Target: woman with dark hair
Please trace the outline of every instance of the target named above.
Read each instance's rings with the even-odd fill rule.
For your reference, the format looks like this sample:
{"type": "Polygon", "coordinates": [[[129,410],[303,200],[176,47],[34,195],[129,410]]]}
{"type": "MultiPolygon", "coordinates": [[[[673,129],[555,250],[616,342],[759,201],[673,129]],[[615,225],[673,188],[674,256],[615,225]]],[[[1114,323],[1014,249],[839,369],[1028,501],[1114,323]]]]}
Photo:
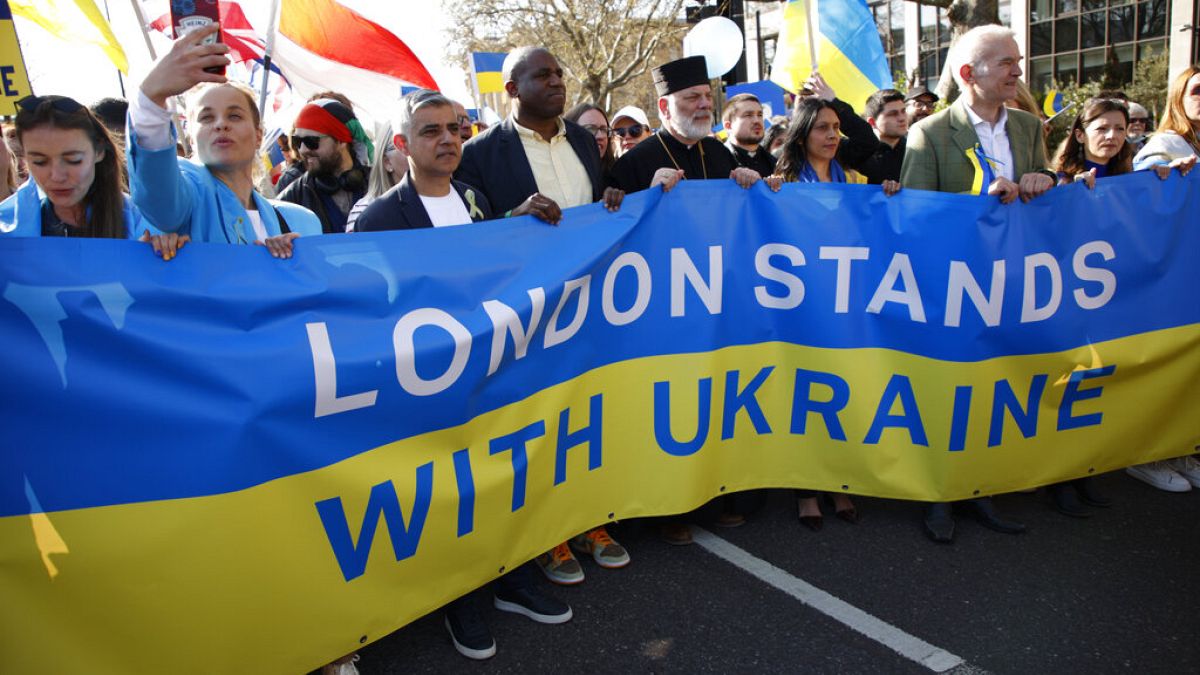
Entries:
{"type": "Polygon", "coordinates": [[[771,121],[771,125],[766,130],[761,145],[762,149],[766,151],[778,159],[783,147],[787,131],[790,123],[787,117],[781,116],[777,116],[771,121]]]}
{"type": "Polygon", "coordinates": [[[572,108],[564,115],[564,119],[579,124],[595,137],[601,160],[601,167],[604,172],[608,171],[616,160],[614,143],[610,142],[612,133],[607,115],[601,107],[591,103],[580,103],[572,108]]]}
{"type": "Polygon", "coordinates": [[[1074,120],[1072,128],[1058,149],[1054,162],[1060,186],[1082,180],[1092,189],[1096,178],[1127,173],[1132,170],[1133,147],[1126,143],[1129,112],[1125,104],[1117,99],[1091,98],[1084,103],[1081,111],[1074,120]]]}
{"type": "Polygon", "coordinates": [[[130,135],[128,141],[131,197],[151,222],[167,234],[149,238],[156,253],[169,260],[188,239],[206,242],[265,245],[274,257],[290,257],[295,237],[321,233],[321,223],[311,211],[295,204],[269,201],[254,190],[254,170],[261,166],[258,149],[264,136],[254,93],[243,85],[227,81],[225,76],[206,72],[205,68],[228,64],[228,47],[222,43],[202,44],[202,40],[220,29],[215,23],[187,34],[153,67],[130,102],[130,135]],[[177,158],[167,99],[190,91],[189,123],[196,160],[177,158]]]}
{"type": "MultiPolygon", "coordinates": [[[[835,98],[833,90],[818,73],[806,85],[814,94],[801,100],[789,124],[775,173],[786,182],[848,182],[844,165],[854,166],[872,155],[880,143],[869,124],[855,113],[849,105],[835,98]]],[[[899,181],[885,180],[882,184],[885,194],[891,195],[900,189],[899,181]]]]}
{"type": "MultiPolygon", "coordinates": [[[[870,156],[880,143],[869,124],[854,113],[850,106],[836,99],[833,91],[819,74],[814,74],[805,86],[814,94],[800,101],[788,126],[775,174],[787,182],[847,182],[846,173],[839,159],[845,159],[857,162],[870,156]],[[843,129],[848,137],[842,138],[843,129]]],[[[817,491],[797,489],[799,520],[813,532],[821,529],[823,521],[817,491]]],[[[824,493],[824,497],[833,504],[837,517],[855,525],[860,517],[849,496],[841,493],[824,493]]],[[[890,196],[900,189],[899,181],[885,180],[880,187],[890,196]]]]}
{"type": "Polygon", "coordinates": [[[58,236],[104,238],[136,238],[149,229],[149,224],[123,193],[123,159],[109,133],[87,108],[71,98],[59,96],[29,97],[17,101],[16,134],[25,152],[31,180],[0,204],[0,233],[16,236],[58,236]]]}

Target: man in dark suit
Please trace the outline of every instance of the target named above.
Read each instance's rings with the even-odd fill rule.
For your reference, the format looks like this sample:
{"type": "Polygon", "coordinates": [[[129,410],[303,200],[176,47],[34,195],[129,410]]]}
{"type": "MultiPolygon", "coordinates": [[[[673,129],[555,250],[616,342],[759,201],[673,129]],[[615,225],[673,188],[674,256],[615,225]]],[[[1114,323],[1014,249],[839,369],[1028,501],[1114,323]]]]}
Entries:
{"type": "Polygon", "coordinates": [[[356,230],[362,232],[449,226],[493,218],[490,202],[478,190],[469,185],[452,179],[461,158],[460,120],[451,101],[435,91],[420,90],[405,97],[394,126],[394,145],[408,153],[409,170],[402,180],[369,205],[356,222],[356,230]]]}
{"type": "Polygon", "coordinates": [[[508,53],[502,68],[505,89],[513,103],[513,113],[499,125],[492,127],[467,142],[455,178],[480,190],[498,214],[505,216],[531,214],[551,224],[559,223],[562,209],[603,200],[610,211],[618,209],[624,193],[614,189],[605,189],[599,155],[594,136],[578,125],[562,118],[566,97],[563,72],[554,56],[544,48],[524,47],[508,53]]]}
{"type": "MultiPolygon", "coordinates": [[[[419,90],[408,95],[401,101],[401,110],[394,123],[394,143],[408,154],[409,170],[402,181],[369,205],[359,218],[356,229],[360,232],[452,226],[490,218],[491,211],[487,198],[471,186],[451,179],[461,157],[460,122],[452,101],[432,90],[419,90]]],[[[566,604],[537,590],[532,567],[527,563],[508,572],[495,582],[493,605],[503,611],[520,614],[540,623],[551,624],[564,623],[572,618],[572,609],[566,604]]],[[[465,595],[447,605],[444,621],[456,651],[473,660],[488,659],[496,653],[496,645],[481,609],[487,593],[481,589],[465,595]]]]}
{"type": "MultiPolygon", "coordinates": [[[[1021,56],[1011,30],[995,25],[977,27],[960,37],[948,56],[951,72],[963,93],[950,107],[921,121],[910,130],[901,171],[903,188],[998,196],[1005,205],[1020,197],[1025,202],[1049,191],[1055,184],[1054,174],[1047,171],[1041,135],[1041,122],[1031,114],[1006,108],[1005,102],[1015,97],[1021,70],[1021,56]]],[[[959,503],[988,528],[1011,535],[1026,531],[1025,525],[1001,517],[988,496],[959,503]]],[[[937,543],[952,543],[955,527],[951,503],[934,503],[927,506],[924,522],[926,534],[937,543]]]]}

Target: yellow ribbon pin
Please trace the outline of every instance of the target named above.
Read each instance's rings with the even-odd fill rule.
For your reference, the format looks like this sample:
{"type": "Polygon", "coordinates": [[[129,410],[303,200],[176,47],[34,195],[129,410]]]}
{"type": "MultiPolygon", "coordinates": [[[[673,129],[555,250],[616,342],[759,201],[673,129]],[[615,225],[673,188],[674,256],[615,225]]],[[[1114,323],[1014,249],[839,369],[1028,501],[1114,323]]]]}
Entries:
{"type": "Polygon", "coordinates": [[[468,190],[464,193],[464,197],[470,207],[469,211],[469,215],[473,221],[477,218],[483,218],[484,214],[481,209],[477,206],[474,190],[468,190]]]}

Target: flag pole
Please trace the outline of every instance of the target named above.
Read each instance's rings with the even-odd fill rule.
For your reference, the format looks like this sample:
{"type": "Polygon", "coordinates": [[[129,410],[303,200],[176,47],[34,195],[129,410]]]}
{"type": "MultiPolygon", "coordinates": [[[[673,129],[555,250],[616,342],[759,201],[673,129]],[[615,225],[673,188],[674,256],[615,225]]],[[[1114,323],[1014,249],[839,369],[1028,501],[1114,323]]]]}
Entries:
{"type": "Polygon", "coordinates": [[[277,22],[280,0],[272,0],[265,44],[263,65],[264,73],[259,102],[259,114],[260,120],[265,113],[268,87],[271,71],[271,60],[277,27],[277,22]]]}
{"type": "MultiPolygon", "coordinates": [[[[117,68],[118,81],[122,99],[126,98],[126,94],[123,76],[119,68],[117,68]]],[[[111,28],[112,23],[110,10],[108,0],[104,0],[105,19],[109,22],[111,28]]]]}
{"type": "Polygon", "coordinates": [[[147,29],[147,23],[141,5],[140,0],[130,0],[142,34],[150,56],[152,60],[157,61],[156,51],[149,36],[147,29]]]}
{"type": "Polygon", "coordinates": [[[804,4],[805,10],[805,16],[807,27],[807,37],[810,55],[810,62],[811,70],[815,72],[817,69],[817,54],[816,37],[813,28],[811,4],[814,0],[805,0],[804,4]]]}

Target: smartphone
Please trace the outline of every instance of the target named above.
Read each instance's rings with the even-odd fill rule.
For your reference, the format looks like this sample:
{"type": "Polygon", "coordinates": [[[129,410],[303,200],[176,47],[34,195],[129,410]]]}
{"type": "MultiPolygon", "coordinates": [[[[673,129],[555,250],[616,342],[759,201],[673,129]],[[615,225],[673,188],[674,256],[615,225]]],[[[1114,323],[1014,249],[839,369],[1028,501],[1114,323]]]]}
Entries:
{"type": "MultiPolygon", "coordinates": [[[[214,23],[220,24],[219,7],[218,0],[171,0],[171,19],[176,40],[190,32],[214,23]]],[[[225,66],[215,66],[205,69],[206,72],[221,75],[225,74],[225,66]]],[[[220,31],[206,39],[204,44],[214,44],[222,41],[220,31]]]]}

